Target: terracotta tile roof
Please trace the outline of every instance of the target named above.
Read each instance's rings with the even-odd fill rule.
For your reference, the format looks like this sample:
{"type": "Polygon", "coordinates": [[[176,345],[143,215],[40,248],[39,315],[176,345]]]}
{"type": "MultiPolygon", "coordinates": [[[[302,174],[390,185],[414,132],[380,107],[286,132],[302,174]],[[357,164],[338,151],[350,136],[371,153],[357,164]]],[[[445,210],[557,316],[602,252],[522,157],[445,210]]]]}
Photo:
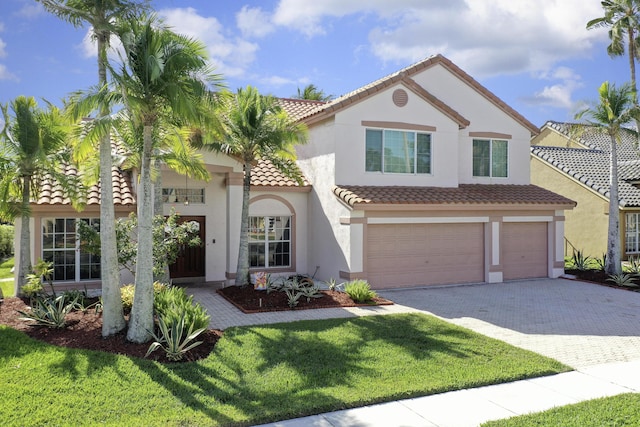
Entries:
{"type": "MultiPolygon", "coordinates": [[[[540,129],[479,83],[468,74],[442,55],[438,54],[425,59],[346,94],[305,113],[300,118],[306,121],[311,121],[328,116],[345,107],[399,82],[405,80],[410,87],[410,81],[407,79],[423,70],[439,64],[446,68],[523,126],[530,130],[532,135],[538,134],[540,129]]],[[[431,95],[434,106],[453,118],[458,117],[459,124],[464,124],[465,119],[441,101],[431,95]]]]}
{"type": "Polygon", "coordinates": [[[390,205],[409,204],[413,205],[418,204],[432,205],[441,204],[455,204],[478,205],[483,204],[564,205],[575,206],[575,202],[557,194],[534,185],[495,185],[473,184],[462,184],[458,187],[445,187],[369,186],[336,186],[333,190],[335,195],[350,206],[377,204],[390,205]]]}
{"type": "Polygon", "coordinates": [[[293,120],[297,120],[301,118],[325,104],[327,102],[320,101],[284,98],[277,98],[278,103],[288,114],[293,120]]]}
{"type": "MultiPolygon", "coordinates": [[[[112,170],[113,193],[114,205],[130,206],[136,203],[132,187],[130,173],[122,171],[115,167],[112,170]]],[[[35,203],[38,205],[71,205],[71,201],[64,193],[61,186],[49,177],[45,177],[42,183],[39,198],[35,203]]],[[[87,188],[87,194],[86,205],[100,205],[100,182],[87,188]]],[[[66,175],[70,176],[77,175],[78,171],[74,167],[66,166],[65,171],[66,175]]]]}
{"type": "Polygon", "coordinates": [[[286,176],[275,167],[270,161],[261,158],[256,166],[251,169],[251,185],[261,187],[311,187],[305,176],[302,185],[300,185],[294,180],[286,176]]]}
{"type": "MultiPolygon", "coordinates": [[[[598,149],[586,149],[557,147],[531,146],[532,154],[561,172],[573,178],[607,198],[609,197],[609,152],[598,149]]],[[[640,181],[640,154],[633,148],[635,141],[624,140],[619,146],[622,160],[618,162],[618,177],[619,205],[623,207],[640,207],[640,189],[633,184],[640,181]]],[[[595,144],[594,140],[589,140],[589,144],[595,144]]]]}

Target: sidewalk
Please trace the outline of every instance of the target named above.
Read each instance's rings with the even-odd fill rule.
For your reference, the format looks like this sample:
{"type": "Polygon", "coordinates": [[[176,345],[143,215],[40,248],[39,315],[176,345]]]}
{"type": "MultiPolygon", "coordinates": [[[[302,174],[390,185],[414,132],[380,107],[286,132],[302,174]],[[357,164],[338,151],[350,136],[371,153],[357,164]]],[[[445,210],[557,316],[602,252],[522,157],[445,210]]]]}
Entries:
{"type": "Polygon", "coordinates": [[[562,406],[582,401],[625,393],[640,391],[640,360],[630,362],[622,362],[590,366],[571,372],[549,376],[422,397],[339,411],[262,425],[261,427],[354,427],[391,427],[395,426],[464,427],[477,426],[483,422],[543,411],[558,406],[562,406]]]}

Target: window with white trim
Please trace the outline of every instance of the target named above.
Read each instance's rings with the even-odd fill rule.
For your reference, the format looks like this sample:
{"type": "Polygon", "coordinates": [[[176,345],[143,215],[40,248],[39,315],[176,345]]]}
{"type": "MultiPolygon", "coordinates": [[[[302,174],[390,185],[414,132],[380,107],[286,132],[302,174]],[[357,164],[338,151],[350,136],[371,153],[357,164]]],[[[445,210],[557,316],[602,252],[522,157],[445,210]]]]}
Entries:
{"type": "Polygon", "coordinates": [[[640,213],[625,213],[625,253],[630,254],[636,254],[640,253],[640,213]]]}
{"type": "MultiPolygon", "coordinates": [[[[99,280],[101,275],[100,257],[80,250],[80,241],[76,232],[76,218],[43,218],[42,223],[42,260],[53,263],[53,281],[66,281],[99,280]]],[[[85,221],[99,231],[100,218],[82,218],[81,221],[85,221]]]]}
{"type": "Polygon", "coordinates": [[[249,219],[249,263],[251,268],[264,268],[287,267],[291,266],[291,217],[287,216],[251,216],[249,219]]]}
{"type": "Polygon", "coordinates": [[[473,177],[508,177],[508,142],[505,140],[473,139],[473,177]]]}
{"type": "Polygon", "coordinates": [[[418,132],[394,130],[366,129],[366,136],[365,171],[370,172],[396,173],[407,174],[431,174],[432,157],[431,134],[418,132]]]}

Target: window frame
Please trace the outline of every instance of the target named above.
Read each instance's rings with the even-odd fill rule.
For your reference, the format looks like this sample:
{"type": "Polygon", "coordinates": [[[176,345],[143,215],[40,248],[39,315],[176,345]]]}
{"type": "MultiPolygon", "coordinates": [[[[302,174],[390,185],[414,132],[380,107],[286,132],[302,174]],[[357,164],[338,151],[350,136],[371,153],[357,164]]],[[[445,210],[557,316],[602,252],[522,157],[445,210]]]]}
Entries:
{"type": "Polygon", "coordinates": [[[86,221],[95,226],[96,223],[99,231],[100,217],[85,217],[81,218],[71,217],[45,217],[40,220],[41,233],[40,238],[40,250],[42,259],[49,262],[53,262],[54,274],[52,280],[55,283],[74,283],[96,281],[101,281],[101,260],[100,256],[87,253],[80,249],[80,240],[78,237],[76,221],[86,221]],[[64,272],[64,278],[56,278],[57,270],[60,267],[68,269],[64,272]],[[65,259],[64,263],[55,262],[60,256],[55,253],[62,253],[65,259]],[[88,267],[89,277],[83,277],[83,267],[88,267]],[[51,221],[53,228],[48,232],[46,228],[49,221],[51,221]],[[65,225],[61,231],[57,226],[60,222],[65,225]],[[69,231],[69,226],[73,221],[73,231],[69,231]],[[45,240],[51,238],[51,245],[45,240]],[[73,262],[66,263],[72,258],[73,262]],[[62,243],[62,246],[58,246],[58,242],[62,243]],[[97,273],[93,274],[94,268],[97,273]],[[72,270],[74,274],[70,274],[72,270]]]}
{"type": "Polygon", "coordinates": [[[472,138],[472,176],[475,178],[489,178],[508,179],[510,170],[509,165],[509,140],[500,138],[472,138]],[[476,144],[481,142],[485,142],[488,143],[489,152],[488,159],[482,160],[480,161],[486,161],[488,164],[489,171],[487,175],[476,174],[476,163],[478,156],[476,154],[476,144]],[[505,175],[495,175],[495,166],[496,160],[493,156],[497,156],[496,152],[497,150],[493,145],[497,143],[504,143],[505,151],[504,165],[505,175]]]}
{"type": "Polygon", "coordinates": [[[625,240],[625,254],[640,254],[640,212],[626,212],[625,215],[625,228],[624,232],[625,240]],[[629,224],[633,224],[633,230],[630,230],[629,224]],[[630,247],[630,242],[632,242],[633,247],[630,247]],[[633,221],[629,219],[633,217],[633,221]]]}
{"type": "MultiPolygon", "coordinates": [[[[406,129],[365,127],[365,173],[376,173],[396,175],[410,175],[433,176],[433,133],[423,131],[406,129]],[[389,146],[392,140],[389,133],[391,132],[403,134],[413,134],[413,147],[411,147],[411,154],[413,161],[411,168],[412,172],[386,171],[387,164],[392,164],[386,159],[385,145],[385,141],[389,140],[389,146]],[[421,142],[427,142],[429,146],[428,151],[428,172],[418,172],[419,167],[425,164],[418,161],[421,155],[419,148],[420,141],[419,135],[427,136],[429,140],[421,142]],[[369,134],[375,132],[379,132],[381,136],[379,152],[379,159],[370,159],[369,148],[369,134]],[[371,161],[374,168],[379,167],[379,169],[371,169],[369,165],[371,161]]],[[[427,153],[422,153],[423,157],[427,153]]],[[[375,152],[375,149],[370,150],[375,152]]]]}
{"type": "Polygon", "coordinates": [[[252,270],[265,270],[288,269],[293,267],[294,248],[293,247],[293,215],[249,215],[248,243],[249,247],[249,268],[252,270]],[[262,246],[262,252],[258,251],[256,256],[262,256],[265,262],[261,265],[252,265],[252,246],[258,247],[262,246]],[[271,265],[270,259],[279,257],[287,257],[288,263],[282,264],[271,265]],[[289,251],[276,252],[272,252],[271,245],[286,245],[289,251]],[[255,233],[255,230],[262,230],[261,238],[252,239],[252,232],[255,233]],[[270,238],[272,233],[274,234],[280,229],[282,233],[279,239],[270,238]],[[262,221],[263,227],[255,226],[254,220],[262,221]],[[278,220],[286,225],[275,229],[278,220]],[[274,226],[266,226],[266,224],[270,224],[273,219],[274,226]]]}

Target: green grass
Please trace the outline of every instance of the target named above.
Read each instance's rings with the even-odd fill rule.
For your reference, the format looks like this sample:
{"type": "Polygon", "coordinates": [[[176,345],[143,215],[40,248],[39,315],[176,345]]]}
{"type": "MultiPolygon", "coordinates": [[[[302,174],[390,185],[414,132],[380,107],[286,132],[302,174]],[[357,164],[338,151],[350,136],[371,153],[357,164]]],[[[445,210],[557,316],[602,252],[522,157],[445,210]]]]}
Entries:
{"type": "Polygon", "coordinates": [[[19,332],[0,326],[0,383],[2,387],[0,417],[4,426],[46,425],[50,423],[125,425],[251,425],[368,404],[563,372],[571,369],[558,362],[450,324],[430,316],[418,314],[395,315],[299,322],[262,326],[228,328],[207,360],[193,363],[165,365],[150,361],[95,352],[55,347],[31,339],[19,332]]]}
{"type": "MultiPolygon", "coordinates": [[[[14,258],[10,258],[6,260],[0,260],[0,275],[0,279],[12,278],[14,274],[10,271],[14,264],[14,258]]],[[[0,281],[0,287],[4,296],[7,297],[13,296],[14,292],[14,285],[13,281],[0,281]]]]}
{"type": "Polygon", "coordinates": [[[616,396],[592,400],[552,409],[544,412],[484,423],[482,427],[514,427],[547,426],[580,427],[630,426],[634,427],[640,425],[640,394],[624,394],[616,396]]]}

